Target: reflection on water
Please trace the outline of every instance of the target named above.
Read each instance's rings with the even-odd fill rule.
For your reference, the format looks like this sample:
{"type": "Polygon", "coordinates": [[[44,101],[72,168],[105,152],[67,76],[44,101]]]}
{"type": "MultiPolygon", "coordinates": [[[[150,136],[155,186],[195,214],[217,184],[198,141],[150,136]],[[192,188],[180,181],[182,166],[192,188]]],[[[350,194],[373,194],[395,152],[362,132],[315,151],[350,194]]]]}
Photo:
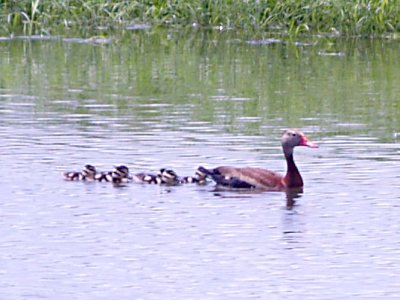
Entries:
{"type": "MultiPolygon", "coordinates": [[[[220,198],[224,199],[229,198],[241,199],[246,198],[252,198],[253,196],[258,194],[263,195],[267,194],[276,193],[281,194],[281,192],[270,192],[266,193],[265,191],[256,189],[252,190],[240,190],[242,189],[235,190],[224,188],[226,187],[215,186],[213,190],[213,195],[220,198]]],[[[286,209],[292,210],[296,204],[297,200],[302,197],[303,190],[302,188],[297,190],[290,190],[284,193],[286,196],[286,209]]]]}
{"type": "Polygon", "coordinates": [[[0,131],[1,149],[0,244],[1,250],[0,299],[132,299],[187,298],[200,299],[263,298],[307,299],[400,298],[400,250],[399,221],[400,177],[397,164],[400,156],[398,95],[399,55],[395,43],[388,41],[302,41],[308,47],[300,47],[283,41],[279,43],[247,43],[268,38],[253,38],[210,33],[184,36],[174,32],[168,34],[149,32],[130,33],[116,44],[78,43],[60,40],[0,40],[0,131]],[[221,165],[260,166],[283,173],[286,165],[279,145],[281,130],[289,126],[301,127],[313,140],[320,140],[320,149],[313,151],[296,149],[295,158],[305,183],[304,192],[287,193],[250,191],[238,192],[217,189],[213,184],[170,187],[130,184],[117,188],[107,183],[64,182],[60,173],[91,163],[104,171],[117,164],[126,164],[134,171],[157,172],[160,167],[170,167],[182,175],[191,175],[198,165],[211,166],[221,165]],[[319,56],[321,52],[347,54],[343,56],[319,56]]]}

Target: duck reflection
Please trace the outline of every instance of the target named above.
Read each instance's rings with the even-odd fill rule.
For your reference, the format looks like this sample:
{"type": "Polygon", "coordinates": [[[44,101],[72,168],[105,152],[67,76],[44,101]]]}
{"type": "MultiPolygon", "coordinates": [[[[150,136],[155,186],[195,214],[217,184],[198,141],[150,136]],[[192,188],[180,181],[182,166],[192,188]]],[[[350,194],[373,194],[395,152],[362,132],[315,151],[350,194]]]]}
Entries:
{"type": "MultiPolygon", "coordinates": [[[[273,191],[267,191],[260,189],[235,189],[222,187],[217,185],[211,191],[216,197],[225,198],[237,198],[250,197],[255,194],[260,194],[272,192],[273,191]]],[[[285,191],[286,200],[285,207],[287,210],[291,210],[295,207],[297,199],[301,198],[303,193],[303,187],[299,187],[301,188],[289,189],[285,191]]]]}
{"type": "Polygon", "coordinates": [[[302,186],[301,188],[290,189],[286,191],[286,209],[291,210],[292,210],[295,205],[297,199],[302,197],[303,190],[302,186]]]}

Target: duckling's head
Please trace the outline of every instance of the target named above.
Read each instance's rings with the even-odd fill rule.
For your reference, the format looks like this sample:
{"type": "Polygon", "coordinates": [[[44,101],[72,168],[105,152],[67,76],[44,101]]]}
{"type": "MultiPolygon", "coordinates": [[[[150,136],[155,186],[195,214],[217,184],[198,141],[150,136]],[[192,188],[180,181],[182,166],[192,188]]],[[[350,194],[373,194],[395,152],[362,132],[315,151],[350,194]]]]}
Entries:
{"type": "Polygon", "coordinates": [[[161,168],[159,174],[160,175],[163,182],[169,184],[173,184],[177,182],[178,182],[178,175],[173,170],[169,169],[161,168]]]}
{"type": "Polygon", "coordinates": [[[96,168],[93,165],[87,164],[82,171],[82,174],[86,177],[93,177],[95,176],[97,171],[96,172],[96,168]]]}
{"type": "Polygon", "coordinates": [[[115,166],[114,169],[114,174],[118,177],[125,178],[129,177],[129,169],[128,167],[124,165],[119,165],[121,166],[115,166]]]}

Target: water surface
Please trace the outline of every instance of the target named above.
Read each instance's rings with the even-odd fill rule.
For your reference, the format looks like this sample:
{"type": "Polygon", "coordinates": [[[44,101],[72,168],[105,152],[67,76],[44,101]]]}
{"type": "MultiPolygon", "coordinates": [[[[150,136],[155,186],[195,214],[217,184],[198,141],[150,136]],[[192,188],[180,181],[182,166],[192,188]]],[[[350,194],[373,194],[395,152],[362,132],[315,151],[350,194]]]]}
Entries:
{"type": "Polygon", "coordinates": [[[1,39],[0,45],[0,128],[2,177],[0,203],[0,297],[6,299],[351,299],[357,298],[396,299],[400,297],[400,228],[399,122],[399,42],[387,40],[346,40],[316,37],[291,42],[281,37],[248,36],[230,32],[193,32],[145,30],[109,37],[104,43],[73,37],[1,39]],[[310,138],[320,143],[320,149],[296,149],[295,157],[305,182],[304,194],[297,195],[294,207],[286,207],[287,195],[281,193],[218,191],[213,184],[170,187],[131,184],[118,188],[106,183],[64,182],[61,176],[62,171],[81,169],[88,162],[105,171],[122,162],[134,171],[156,171],[161,167],[171,167],[184,176],[192,174],[198,165],[211,166],[231,164],[242,166],[261,166],[284,173],[285,165],[279,143],[282,128],[300,127],[310,138]]]}

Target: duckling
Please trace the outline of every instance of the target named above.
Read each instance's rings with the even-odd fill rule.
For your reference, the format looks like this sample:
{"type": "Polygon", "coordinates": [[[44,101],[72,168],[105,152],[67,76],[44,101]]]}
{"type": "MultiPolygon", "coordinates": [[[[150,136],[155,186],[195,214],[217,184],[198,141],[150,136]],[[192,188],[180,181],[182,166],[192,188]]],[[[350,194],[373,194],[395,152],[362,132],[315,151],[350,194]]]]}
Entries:
{"type": "Polygon", "coordinates": [[[68,181],[78,181],[83,179],[83,176],[81,172],[77,171],[70,171],[63,173],[63,175],[64,179],[68,181]]]}
{"type": "Polygon", "coordinates": [[[81,172],[74,171],[66,172],[63,175],[65,180],[70,181],[92,181],[96,180],[97,172],[96,168],[93,165],[87,164],[81,172]]]}
{"type": "Polygon", "coordinates": [[[112,182],[115,184],[120,184],[129,182],[131,179],[131,177],[129,173],[129,169],[128,167],[124,165],[120,165],[115,167],[112,173],[112,182]]]}
{"type": "Polygon", "coordinates": [[[195,173],[195,176],[187,176],[180,178],[180,183],[184,184],[189,183],[196,183],[202,185],[206,184],[206,182],[207,174],[206,174],[199,169],[197,169],[195,173]]]}
{"type": "Polygon", "coordinates": [[[172,185],[176,185],[180,183],[179,177],[178,176],[174,170],[162,168],[159,172],[159,177],[160,175],[163,184],[172,185]]]}
{"type": "Polygon", "coordinates": [[[97,180],[95,181],[103,182],[103,181],[107,182],[111,182],[113,177],[113,172],[111,171],[107,171],[109,172],[101,172],[97,174],[95,178],[97,180]]]}
{"type": "Polygon", "coordinates": [[[132,176],[133,181],[141,183],[156,184],[162,184],[162,180],[160,175],[158,173],[158,175],[143,173],[139,173],[132,176]]]}
{"type": "Polygon", "coordinates": [[[101,182],[103,181],[107,182],[111,182],[117,184],[125,183],[130,181],[131,177],[129,174],[129,169],[128,167],[124,165],[119,165],[121,166],[115,166],[113,171],[106,172],[102,172],[100,173],[95,177],[97,181],[101,182]]]}
{"type": "Polygon", "coordinates": [[[133,181],[143,183],[153,184],[157,184],[174,185],[179,184],[178,176],[177,175],[173,170],[163,168],[159,170],[161,171],[157,174],[139,173],[132,176],[133,181]]]}
{"type": "Polygon", "coordinates": [[[93,165],[87,164],[83,170],[82,171],[82,175],[84,176],[84,180],[92,181],[95,180],[95,179],[97,172],[96,168],[93,165]]]}

